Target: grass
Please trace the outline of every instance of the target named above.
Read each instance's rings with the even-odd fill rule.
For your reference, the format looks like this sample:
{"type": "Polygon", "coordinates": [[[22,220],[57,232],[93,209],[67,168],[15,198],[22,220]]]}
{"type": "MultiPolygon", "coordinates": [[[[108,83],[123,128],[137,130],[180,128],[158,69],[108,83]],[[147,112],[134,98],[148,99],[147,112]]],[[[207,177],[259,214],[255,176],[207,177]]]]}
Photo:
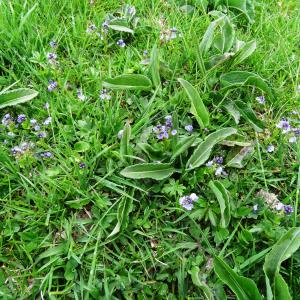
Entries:
{"type": "MultiPolygon", "coordinates": [[[[275,244],[290,228],[299,226],[298,206],[299,188],[299,167],[297,143],[288,143],[288,137],[276,126],[282,117],[288,118],[294,127],[299,127],[299,18],[299,6],[296,1],[257,1],[253,25],[242,15],[233,10],[229,15],[238,39],[247,42],[255,39],[257,46],[255,52],[240,64],[233,68],[227,63],[202,76],[197,47],[212,19],[197,1],[187,2],[195,8],[189,15],[181,11],[185,1],[132,1],[130,5],[135,6],[139,20],[135,35],[110,30],[108,42],[100,40],[96,33],[87,34],[88,25],[95,24],[99,29],[108,14],[122,8],[119,1],[58,1],[0,1],[0,90],[14,84],[13,88],[29,87],[38,91],[40,96],[26,104],[1,109],[1,118],[9,112],[14,118],[23,113],[28,119],[15,129],[14,124],[0,127],[0,199],[2,208],[0,212],[0,299],[205,299],[201,289],[191,278],[193,267],[199,267],[199,280],[206,283],[216,299],[234,298],[233,293],[215,273],[212,261],[217,254],[240,274],[255,281],[261,294],[266,293],[263,265],[267,249],[275,244]],[[210,114],[209,134],[223,127],[233,127],[239,130],[234,139],[253,143],[254,151],[243,168],[229,167],[223,164],[228,175],[218,177],[214,173],[216,166],[210,168],[203,165],[190,171],[186,171],[185,165],[195,146],[192,146],[177,157],[173,164],[176,170],[170,177],[158,181],[150,179],[130,179],[119,174],[123,168],[142,162],[169,162],[177,142],[177,136],[194,136],[196,144],[208,135],[190,112],[190,101],[177,81],[180,77],[189,81],[200,93],[202,99],[210,114]],[[146,91],[109,90],[110,100],[99,100],[99,94],[105,79],[124,74],[143,74],[151,78],[151,67],[140,62],[150,57],[153,45],[158,45],[159,57],[165,64],[165,69],[160,69],[163,87],[146,91]],[[263,93],[256,87],[240,87],[222,95],[219,91],[220,74],[237,70],[258,73],[273,90],[275,98],[265,92],[266,104],[261,106],[255,99],[263,93]],[[256,132],[250,122],[242,116],[238,125],[223,105],[227,101],[241,100],[251,106],[259,120],[264,121],[264,132],[256,132]],[[208,186],[210,180],[219,181],[227,191],[230,201],[230,223],[224,228],[220,226],[221,210],[215,194],[208,186]],[[166,115],[172,115],[174,127],[178,130],[178,135],[158,143],[151,127],[164,122],[166,115]],[[260,189],[276,194],[281,203],[293,205],[294,213],[286,214],[270,208],[263,199],[256,196],[260,189]],[[39,139],[29,123],[34,117],[40,123],[50,116],[53,122],[46,128],[47,138],[39,139]],[[167,43],[160,43],[160,21],[167,28],[176,27],[179,33],[175,39],[167,43]],[[193,210],[188,211],[179,205],[179,197],[195,193],[200,197],[193,210]],[[23,155],[13,156],[10,148],[32,140],[37,146],[23,155]],[[119,139],[117,133],[130,123],[131,133],[129,141],[119,139]],[[50,65],[47,59],[47,52],[57,52],[59,65],[50,65]],[[47,90],[48,80],[57,80],[58,86],[52,93],[47,90]],[[80,101],[77,96],[77,89],[81,89],[87,99],[80,101]],[[122,37],[127,45],[123,49],[115,44],[122,37]],[[183,127],[193,124],[194,133],[187,133],[183,127]],[[49,159],[40,156],[48,150],[53,154],[49,159]],[[267,153],[267,146],[274,144],[275,152],[267,153]],[[54,39],[58,46],[53,50],[48,43],[54,39]],[[7,137],[7,131],[14,131],[15,137],[7,137]],[[254,213],[252,207],[258,203],[259,211],[254,213]],[[150,53],[143,55],[145,49],[150,53]]],[[[294,300],[299,298],[299,285],[300,257],[298,252],[281,266],[281,271],[294,300]]],[[[217,144],[210,156],[210,161],[215,156],[227,156],[242,148],[217,144]]]]}

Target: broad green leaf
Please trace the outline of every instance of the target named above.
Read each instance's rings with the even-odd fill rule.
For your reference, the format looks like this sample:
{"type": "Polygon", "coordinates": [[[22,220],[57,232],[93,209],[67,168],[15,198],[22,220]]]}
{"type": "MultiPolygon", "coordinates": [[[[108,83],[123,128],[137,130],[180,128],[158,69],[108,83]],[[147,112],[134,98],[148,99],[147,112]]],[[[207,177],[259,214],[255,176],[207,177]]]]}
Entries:
{"type": "Polygon", "coordinates": [[[236,108],[244,118],[244,119],[250,123],[257,132],[262,132],[264,129],[264,123],[259,119],[257,117],[255,113],[250,106],[242,101],[238,100],[237,99],[234,103],[234,104],[236,108]]]}
{"type": "Polygon", "coordinates": [[[123,130],[123,134],[120,143],[120,154],[122,159],[125,160],[126,160],[126,155],[127,155],[131,154],[129,152],[131,132],[131,127],[129,123],[126,123],[126,124],[123,130]]]}
{"type": "Polygon", "coordinates": [[[179,139],[176,145],[171,159],[173,160],[174,159],[178,156],[186,151],[194,142],[196,138],[195,136],[186,136],[185,138],[179,139]]]}
{"type": "Polygon", "coordinates": [[[10,91],[0,92],[0,109],[9,106],[13,106],[29,101],[34,98],[38,95],[38,92],[34,90],[26,88],[21,88],[19,89],[12,90],[10,91]]]}
{"type": "Polygon", "coordinates": [[[259,292],[257,287],[253,280],[247,278],[239,275],[233,270],[219,257],[215,257],[214,262],[214,269],[217,275],[223,283],[225,283],[236,295],[238,300],[261,300],[263,299],[259,292]]]}
{"type": "Polygon", "coordinates": [[[117,234],[123,229],[127,227],[129,215],[132,210],[132,206],[133,200],[130,198],[124,197],[120,202],[118,207],[117,218],[117,223],[112,232],[108,235],[107,239],[110,239],[117,234]]]}
{"type": "Polygon", "coordinates": [[[152,86],[152,84],[149,78],[143,75],[135,74],[125,74],[113,78],[107,79],[103,82],[103,86],[107,88],[114,89],[135,90],[150,90],[152,86]]]}
{"type": "Polygon", "coordinates": [[[112,24],[108,25],[108,27],[116,31],[127,32],[133,34],[134,32],[133,30],[127,27],[119,25],[110,25],[112,24]]]}
{"type": "Polygon", "coordinates": [[[273,295],[275,299],[277,299],[276,290],[275,286],[282,285],[283,278],[278,277],[280,269],[281,263],[292,256],[294,252],[296,252],[300,246],[300,227],[296,228],[292,228],[285,234],[280,239],[272,248],[266,257],[265,262],[263,267],[266,277],[267,290],[268,294],[268,299],[272,299],[273,295]],[[278,281],[275,284],[275,278],[278,281]]]}
{"type": "Polygon", "coordinates": [[[246,43],[237,51],[233,57],[232,67],[242,62],[247,58],[255,51],[256,47],[256,42],[257,41],[253,40],[246,43]]]}
{"type": "Polygon", "coordinates": [[[158,50],[156,45],[154,45],[154,46],[151,53],[151,60],[150,67],[152,78],[153,83],[156,88],[160,86],[161,85],[160,72],[159,74],[160,66],[159,55],[158,50]]]}
{"type": "Polygon", "coordinates": [[[224,21],[222,26],[220,26],[220,31],[216,36],[214,40],[214,47],[216,48],[223,54],[227,52],[232,48],[235,37],[235,31],[232,24],[227,16],[226,18],[225,16],[224,21]]]}
{"type": "Polygon", "coordinates": [[[138,143],[137,146],[147,155],[150,160],[157,161],[162,159],[162,155],[161,151],[155,149],[150,145],[146,143],[138,143]]]}
{"type": "Polygon", "coordinates": [[[74,150],[77,152],[85,152],[89,150],[90,148],[90,144],[86,142],[82,141],[77,142],[74,146],[74,150]]]}
{"type": "Polygon", "coordinates": [[[230,101],[230,102],[225,103],[224,106],[229,113],[231,114],[234,119],[236,124],[239,124],[240,118],[240,114],[239,110],[235,107],[233,102],[230,101]]]}
{"type": "Polygon", "coordinates": [[[210,23],[200,43],[199,48],[199,53],[202,58],[206,53],[207,53],[211,46],[213,42],[214,34],[216,27],[222,22],[224,17],[223,16],[218,19],[210,23]]]}
{"type": "Polygon", "coordinates": [[[253,20],[254,16],[254,7],[252,1],[253,0],[225,0],[224,2],[230,7],[238,10],[244,14],[248,19],[251,23],[255,21],[253,20]]]}
{"type": "Polygon", "coordinates": [[[278,300],[292,300],[292,298],[290,294],[288,285],[287,284],[281,275],[281,274],[277,273],[275,277],[275,299],[278,300]]]}
{"type": "Polygon", "coordinates": [[[273,98],[273,94],[271,89],[261,77],[255,73],[243,71],[231,71],[233,72],[226,73],[220,76],[220,80],[221,86],[223,91],[226,91],[230,89],[247,86],[254,86],[258,88],[267,93],[268,93],[269,97],[273,98]]]}
{"type": "Polygon", "coordinates": [[[209,186],[215,195],[218,201],[220,208],[221,217],[220,222],[220,226],[221,228],[225,228],[229,226],[231,216],[230,213],[230,203],[228,193],[229,193],[222,184],[221,182],[217,181],[209,181],[209,186]]]}
{"type": "Polygon", "coordinates": [[[187,81],[181,78],[177,79],[183,87],[191,102],[191,112],[196,118],[200,126],[203,128],[207,127],[209,124],[209,113],[206,108],[202,101],[202,100],[197,90],[187,81]]]}
{"type": "Polygon", "coordinates": [[[236,154],[231,158],[230,158],[226,164],[227,167],[242,168],[244,167],[246,163],[248,158],[252,155],[254,151],[254,147],[252,146],[246,146],[239,150],[240,151],[236,154]]]}
{"type": "Polygon", "coordinates": [[[198,167],[205,163],[209,157],[212,150],[214,146],[229,136],[237,133],[237,130],[233,128],[229,127],[230,128],[223,128],[218,130],[213,133],[212,133],[202,142],[199,145],[195,150],[191,156],[187,163],[186,168],[191,169],[197,168],[198,167]]]}
{"type": "Polygon", "coordinates": [[[212,293],[210,289],[207,284],[203,281],[201,281],[199,276],[200,271],[199,267],[195,266],[189,271],[189,272],[191,276],[193,284],[200,288],[202,291],[206,300],[213,300],[214,298],[212,293]]]}
{"type": "Polygon", "coordinates": [[[175,169],[171,166],[169,164],[161,163],[144,163],[142,164],[137,164],[126,168],[121,171],[121,175],[125,177],[136,179],[149,178],[157,180],[161,180],[166,178],[170,176],[174,173],[175,169]]]}

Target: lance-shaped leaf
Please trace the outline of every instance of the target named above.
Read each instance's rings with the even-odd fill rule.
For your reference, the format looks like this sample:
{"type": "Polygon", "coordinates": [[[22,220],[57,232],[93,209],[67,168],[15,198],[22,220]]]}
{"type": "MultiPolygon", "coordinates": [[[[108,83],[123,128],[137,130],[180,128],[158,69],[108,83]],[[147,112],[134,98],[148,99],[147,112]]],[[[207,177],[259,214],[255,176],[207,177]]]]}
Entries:
{"type": "Polygon", "coordinates": [[[241,12],[248,18],[249,22],[254,22],[253,17],[254,19],[254,6],[251,0],[226,0],[225,3],[230,7],[236,9],[241,12]]]}
{"type": "Polygon", "coordinates": [[[183,153],[187,150],[189,149],[189,148],[194,142],[196,138],[195,136],[188,136],[178,140],[178,141],[176,145],[171,159],[173,160],[174,159],[178,156],[183,153]]]}
{"type": "Polygon", "coordinates": [[[237,99],[234,103],[234,105],[236,108],[244,118],[244,119],[250,123],[257,132],[262,132],[264,128],[264,122],[257,118],[257,117],[255,113],[250,106],[242,101],[238,100],[237,99]]]}
{"type": "Polygon", "coordinates": [[[134,32],[130,27],[129,29],[129,24],[124,20],[113,20],[112,22],[111,20],[107,26],[113,30],[117,31],[130,33],[133,34],[134,32]]]}
{"type": "Polygon", "coordinates": [[[125,74],[116,77],[107,79],[103,82],[103,86],[107,88],[112,89],[121,90],[119,89],[128,90],[150,90],[152,86],[151,80],[147,77],[143,75],[137,74],[125,74]]]}
{"type": "Polygon", "coordinates": [[[235,31],[232,24],[227,16],[224,19],[224,22],[222,26],[220,26],[220,31],[216,36],[214,40],[214,46],[222,53],[228,52],[231,48],[232,48],[235,37],[235,31]]]}
{"type": "Polygon", "coordinates": [[[284,286],[284,279],[280,277],[279,278],[280,274],[279,274],[281,263],[292,256],[294,252],[296,252],[300,246],[300,227],[296,228],[292,228],[283,236],[280,239],[272,248],[266,257],[265,262],[263,267],[266,277],[267,291],[268,295],[268,299],[272,299],[273,295],[275,299],[284,299],[282,298],[278,298],[276,294],[278,294],[278,290],[275,286],[284,286]]]}
{"type": "Polygon", "coordinates": [[[247,146],[242,148],[230,158],[226,164],[227,167],[242,168],[244,167],[248,159],[252,155],[254,151],[254,147],[252,146],[247,146]]]}
{"type": "Polygon", "coordinates": [[[196,118],[200,126],[203,128],[207,127],[209,124],[209,113],[206,108],[202,101],[202,100],[197,90],[187,81],[181,78],[177,79],[183,87],[191,102],[191,112],[196,118]]]}
{"type": "Polygon", "coordinates": [[[152,78],[153,83],[155,87],[159,87],[161,83],[160,74],[160,66],[159,55],[158,50],[156,45],[154,45],[154,46],[151,53],[151,58],[150,67],[152,78]]]}
{"type": "Polygon", "coordinates": [[[118,207],[117,218],[117,223],[112,232],[108,235],[107,239],[110,239],[117,234],[123,229],[126,227],[127,227],[130,211],[131,213],[133,200],[130,198],[124,197],[120,202],[118,207]]]}
{"type": "Polygon", "coordinates": [[[255,51],[256,47],[256,42],[257,41],[253,40],[246,43],[243,43],[243,46],[239,49],[238,50],[233,57],[233,61],[231,66],[234,66],[241,63],[242,62],[247,58],[255,51]]]}
{"type": "Polygon", "coordinates": [[[200,288],[202,291],[206,300],[213,300],[214,298],[211,290],[205,282],[200,280],[200,271],[199,267],[195,266],[189,271],[189,272],[191,276],[193,284],[200,288]]]}
{"type": "Polygon", "coordinates": [[[220,80],[221,86],[223,91],[227,91],[227,90],[239,87],[250,86],[254,86],[260,89],[268,94],[270,98],[273,98],[273,94],[271,89],[268,85],[260,76],[256,74],[251,72],[241,71],[231,71],[233,72],[226,73],[222,75],[221,74],[220,80]]]}
{"type": "Polygon", "coordinates": [[[29,101],[34,98],[38,95],[38,92],[34,90],[26,88],[21,88],[19,89],[12,90],[10,91],[0,92],[0,109],[9,106],[13,106],[29,101]]]}
{"type": "Polygon", "coordinates": [[[129,123],[126,123],[125,128],[124,126],[122,137],[120,143],[120,154],[123,160],[124,158],[125,160],[126,155],[129,155],[129,148],[131,132],[131,127],[129,123]]]}
{"type": "Polygon", "coordinates": [[[220,129],[213,133],[212,133],[202,142],[199,145],[195,150],[188,161],[186,167],[189,169],[193,169],[198,167],[205,163],[209,157],[214,146],[229,136],[234,134],[237,133],[237,130],[233,128],[229,127],[230,128],[224,128],[220,129]]]}
{"type": "Polygon", "coordinates": [[[263,299],[259,292],[257,287],[253,280],[247,278],[239,275],[232,269],[219,257],[215,257],[214,262],[214,269],[217,275],[223,283],[225,283],[236,295],[238,300],[261,300],[263,299]]]}
{"type": "Polygon", "coordinates": [[[121,171],[121,175],[125,177],[136,179],[151,178],[151,179],[160,180],[164,179],[170,176],[174,173],[175,169],[171,166],[169,164],[161,163],[144,163],[142,164],[137,164],[126,168],[121,171]]]}
{"type": "Polygon", "coordinates": [[[230,203],[228,193],[229,195],[229,193],[222,184],[221,182],[217,181],[209,181],[209,186],[215,195],[218,201],[220,208],[221,218],[220,223],[220,227],[225,228],[229,225],[230,219],[231,218],[230,211],[230,203]]]}

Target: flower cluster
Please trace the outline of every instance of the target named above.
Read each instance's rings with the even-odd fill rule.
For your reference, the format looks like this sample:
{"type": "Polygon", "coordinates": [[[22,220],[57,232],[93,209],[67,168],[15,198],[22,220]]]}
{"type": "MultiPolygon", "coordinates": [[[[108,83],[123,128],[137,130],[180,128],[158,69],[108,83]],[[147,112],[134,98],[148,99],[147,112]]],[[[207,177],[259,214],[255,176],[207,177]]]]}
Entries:
{"type": "Polygon", "coordinates": [[[117,45],[122,48],[123,48],[127,45],[126,44],[123,39],[121,39],[117,41],[117,45]]]}
{"type": "Polygon", "coordinates": [[[50,80],[48,82],[49,84],[47,88],[49,92],[51,92],[55,90],[57,88],[58,84],[56,81],[50,80]]]}
{"type": "Polygon", "coordinates": [[[192,210],[194,206],[194,202],[195,202],[200,198],[194,193],[191,194],[187,196],[184,196],[179,199],[179,204],[184,208],[187,210],[192,210]]]}
{"type": "Polygon", "coordinates": [[[178,32],[176,28],[174,26],[173,28],[167,29],[165,29],[161,30],[160,34],[160,38],[161,42],[162,42],[166,43],[171,41],[172,40],[176,39],[178,35],[178,32]]]}
{"type": "Polygon", "coordinates": [[[215,169],[215,175],[218,176],[222,176],[220,175],[226,176],[228,175],[226,171],[224,169],[223,162],[224,160],[222,156],[217,156],[212,160],[207,162],[206,165],[208,167],[214,167],[215,169]]]}
{"type": "Polygon", "coordinates": [[[177,130],[175,129],[173,129],[172,117],[168,115],[168,116],[165,117],[165,124],[163,125],[159,124],[154,127],[153,130],[153,131],[156,135],[158,140],[168,139],[171,134],[173,136],[177,134],[177,130]]]}
{"type": "Polygon", "coordinates": [[[111,95],[109,93],[107,89],[102,89],[100,92],[99,96],[101,100],[109,100],[111,99],[111,95]]]}
{"type": "MultiPolygon", "coordinates": [[[[282,203],[274,193],[270,193],[263,190],[261,190],[255,195],[258,197],[262,198],[265,202],[271,209],[276,211],[279,212],[283,212],[286,214],[291,214],[293,211],[293,207],[290,205],[286,205],[282,203]]],[[[254,210],[255,211],[259,210],[258,209],[258,205],[255,205],[254,210]]]]}
{"type": "Polygon", "coordinates": [[[265,104],[266,101],[264,96],[263,95],[261,96],[256,97],[256,101],[260,104],[265,104]]]}
{"type": "Polygon", "coordinates": [[[293,128],[290,123],[286,118],[282,118],[277,124],[276,127],[280,129],[281,129],[283,134],[289,134],[289,139],[287,140],[291,143],[295,143],[297,142],[297,138],[300,134],[300,129],[298,128],[293,128]]]}

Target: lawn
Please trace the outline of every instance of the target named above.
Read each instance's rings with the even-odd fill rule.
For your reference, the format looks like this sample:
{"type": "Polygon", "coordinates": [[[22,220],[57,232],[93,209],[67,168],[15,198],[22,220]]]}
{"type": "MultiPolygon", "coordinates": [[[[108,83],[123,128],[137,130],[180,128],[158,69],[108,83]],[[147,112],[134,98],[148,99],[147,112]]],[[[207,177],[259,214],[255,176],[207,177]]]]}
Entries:
{"type": "Polygon", "coordinates": [[[297,0],[274,1],[270,0],[135,0],[131,1],[103,0],[26,0],[0,1],[0,299],[204,299],[277,300],[300,299],[300,226],[299,222],[300,158],[300,6],[297,0]]]}

